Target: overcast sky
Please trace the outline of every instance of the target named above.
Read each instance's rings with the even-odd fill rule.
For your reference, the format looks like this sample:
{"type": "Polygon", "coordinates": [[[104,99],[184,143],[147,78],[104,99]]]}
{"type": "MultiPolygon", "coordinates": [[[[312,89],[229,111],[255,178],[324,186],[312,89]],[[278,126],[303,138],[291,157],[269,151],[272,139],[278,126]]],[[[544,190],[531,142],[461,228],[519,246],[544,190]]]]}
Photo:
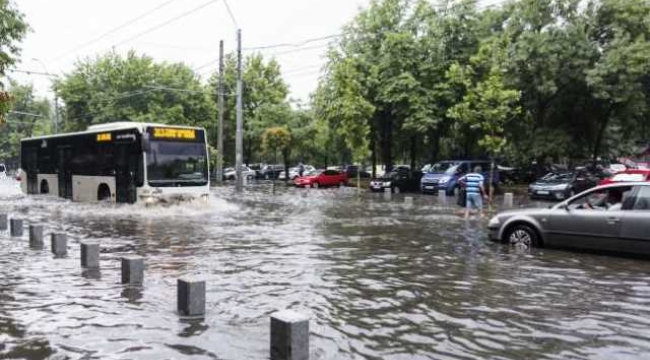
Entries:
{"type": "MultiPolygon", "coordinates": [[[[222,0],[19,0],[15,4],[25,15],[31,30],[22,44],[21,61],[17,69],[61,74],[70,71],[77,60],[109,51],[113,46],[120,54],[132,49],[148,55],[159,61],[184,62],[206,77],[216,69],[219,39],[226,40],[226,52],[235,50],[236,28],[222,0]]],[[[368,0],[227,0],[238,26],[243,30],[243,48],[286,43],[295,44],[306,40],[338,34],[342,26],[352,20],[361,8],[367,6],[368,0]]],[[[327,43],[332,39],[305,43],[300,45],[261,50],[264,55],[275,55],[290,86],[290,96],[306,100],[316,86],[327,43]]],[[[13,73],[7,73],[21,82],[33,82],[39,95],[51,97],[50,80],[46,77],[13,73]]]]}

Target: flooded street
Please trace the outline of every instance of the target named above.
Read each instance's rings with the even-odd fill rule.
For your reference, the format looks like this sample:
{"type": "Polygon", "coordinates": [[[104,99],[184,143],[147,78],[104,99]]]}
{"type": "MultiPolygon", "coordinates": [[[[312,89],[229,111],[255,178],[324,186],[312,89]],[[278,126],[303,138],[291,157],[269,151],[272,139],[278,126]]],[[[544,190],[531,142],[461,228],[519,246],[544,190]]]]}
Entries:
{"type": "Polygon", "coordinates": [[[173,206],[168,208],[71,203],[63,200],[23,195],[5,183],[0,189],[0,211],[44,223],[47,238],[45,250],[29,250],[26,233],[20,241],[0,232],[0,358],[57,359],[233,359],[268,359],[270,313],[287,308],[311,316],[311,359],[646,359],[650,357],[650,261],[549,250],[526,253],[487,241],[486,220],[465,220],[455,215],[455,206],[439,207],[436,196],[413,195],[413,206],[404,205],[404,195],[362,194],[359,198],[355,189],[283,189],[271,195],[267,186],[250,187],[243,195],[237,195],[229,188],[214,188],[209,205],[173,206]],[[181,320],[176,312],[176,279],[187,274],[207,280],[207,314],[204,320],[181,320]],[[144,288],[132,289],[120,285],[120,256],[138,254],[147,257],[144,288]],[[79,240],[101,240],[101,273],[83,272],[79,264],[79,240]],[[69,235],[69,257],[56,260],[49,251],[49,232],[64,231],[69,235]]]}

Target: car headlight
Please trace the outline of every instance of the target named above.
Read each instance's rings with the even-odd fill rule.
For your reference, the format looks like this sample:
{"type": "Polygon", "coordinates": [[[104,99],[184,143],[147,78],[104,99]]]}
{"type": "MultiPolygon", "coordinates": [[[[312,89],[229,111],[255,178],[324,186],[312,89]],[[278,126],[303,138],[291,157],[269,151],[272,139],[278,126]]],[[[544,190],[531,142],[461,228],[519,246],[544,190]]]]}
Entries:
{"type": "Polygon", "coordinates": [[[385,187],[389,187],[391,186],[391,182],[383,182],[383,186],[385,187]]]}
{"type": "Polygon", "coordinates": [[[444,183],[450,182],[448,181],[452,178],[448,176],[444,176],[439,179],[439,183],[442,184],[446,184],[444,183]]]}
{"type": "Polygon", "coordinates": [[[495,216],[491,218],[488,224],[488,227],[492,228],[500,226],[500,221],[498,217],[499,216],[495,216]]]}

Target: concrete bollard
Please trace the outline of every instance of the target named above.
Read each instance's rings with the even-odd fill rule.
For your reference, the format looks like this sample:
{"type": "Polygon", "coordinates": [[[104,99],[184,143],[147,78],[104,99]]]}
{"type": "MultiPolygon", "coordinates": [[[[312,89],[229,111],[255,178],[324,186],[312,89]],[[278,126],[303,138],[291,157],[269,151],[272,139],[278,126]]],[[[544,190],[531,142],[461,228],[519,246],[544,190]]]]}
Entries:
{"type": "Polygon", "coordinates": [[[43,246],[43,237],[44,229],[43,225],[30,225],[29,228],[29,243],[31,248],[42,248],[43,246]]]}
{"type": "Polygon", "coordinates": [[[271,315],[270,332],[271,332],[270,341],[270,360],[309,360],[309,318],[300,314],[290,311],[281,311],[271,315]]]}
{"type": "Polygon", "coordinates": [[[177,309],[179,314],[183,316],[204,316],[205,311],[206,286],[205,281],[188,278],[182,278],[177,280],[177,309]]]}
{"type": "Polygon", "coordinates": [[[22,237],[24,232],[23,227],[23,220],[21,219],[11,219],[10,222],[10,233],[11,237],[22,237]]]}
{"type": "Polygon", "coordinates": [[[514,194],[512,193],[505,193],[504,196],[504,205],[506,208],[510,208],[514,207],[514,194]]]}
{"type": "Polygon", "coordinates": [[[121,280],[122,284],[126,284],[140,286],[143,284],[144,270],[144,258],[139,256],[127,256],[121,258],[121,280]]]}
{"type": "Polygon", "coordinates": [[[447,196],[445,191],[443,190],[439,190],[438,193],[438,201],[439,205],[446,205],[447,203],[447,196]]]}
{"type": "Polygon", "coordinates": [[[98,242],[91,241],[81,242],[81,266],[85,268],[99,268],[99,254],[100,246],[98,242]]]}
{"type": "Polygon", "coordinates": [[[384,197],[386,200],[390,200],[392,196],[392,189],[390,188],[385,188],[384,191],[384,197]]]}
{"type": "Polygon", "coordinates": [[[0,231],[4,231],[8,230],[8,215],[6,214],[0,214],[0,231]]]}
{"type": "Polygon", "coordinates": [[[67,253],[67,235],[63,233],[52,233],[51,236],[51,249],[52,253],[56,256],[65,256],[67,253]]]}

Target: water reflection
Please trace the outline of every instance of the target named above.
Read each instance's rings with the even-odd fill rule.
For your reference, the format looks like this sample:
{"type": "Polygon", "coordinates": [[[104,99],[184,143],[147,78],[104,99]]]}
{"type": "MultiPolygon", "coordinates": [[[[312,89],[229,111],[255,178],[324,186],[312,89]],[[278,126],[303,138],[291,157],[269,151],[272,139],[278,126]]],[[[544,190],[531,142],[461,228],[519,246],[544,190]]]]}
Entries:
{"type": "Polygon", "coordinates": [[[487,242],[484,219],[463,220],[452,201],[441,207],[436,196],[393,195],[389,202],[380,194],[356,195],[355,189],[277,189],[274,196],[265,185],[254,185],[241,197],[226,189],[215,189],[211,205],[146,209],[138,207],[79,204],[0,191],[0,200],[11,214],[20,213],[45,224],[45,233],[64,230],[69,236],[69,256],[55,260],[47,250],[29,250],[26,239],[15,241],[0,233],[0,358],[128,358],[149,359],[193,357],[219,359],[259,359],[268,357],[268,316],[277,310],[290,309],[312,316],[312,359],[460,359],[489,358],[600,359],[623,358],[642,359],[650,356],[650,262],[551,250],[525,251],[487,242]],[[175,311],[177,277],[199,276],[207,280],[207,315],[203,320],[181,320],[175,311]],[[119,257],[130,253],[146,257],[146,286],[138,288],[119,286],[119,257]],[[78,242],[89,238],[102,241],[100,277],[80,277],[78,242]],[[413,196],[413,205],[405,204],[404,196],[413,196]]]}

